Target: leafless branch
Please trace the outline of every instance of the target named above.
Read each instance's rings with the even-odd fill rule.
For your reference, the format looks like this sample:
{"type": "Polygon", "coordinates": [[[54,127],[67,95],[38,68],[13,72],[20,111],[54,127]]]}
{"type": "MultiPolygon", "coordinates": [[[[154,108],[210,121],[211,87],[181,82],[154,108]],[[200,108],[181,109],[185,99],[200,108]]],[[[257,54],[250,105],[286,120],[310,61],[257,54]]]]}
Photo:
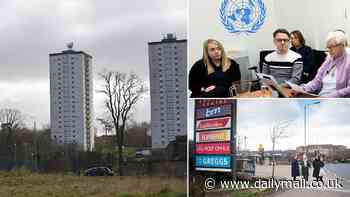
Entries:
{"type": "Polygon", "coordinates": [[[22,113],[18,110],[16,109],[12,109],[8,108],[6,109],[0,109],[0,123],[2,124],[6,124],[11,130],[15,130],[24,127],[24,117],[22,113]]]}
{"type": "MultiPolygon", "coordinates": [[[[116,132],[116,140],[118,147],[119,163],[121,167],[122,163],[123,157],[122,152],[122,148],[124,144],[124,132],[126,124],[130,114],[137,103],[148,90],[144,86],[143,82],[137,75],[133,73],[129,74],[118,72],[108,71],[100,75],[104,81],[104,89],[98,92],[105,94],[105,104],[113,122],[116,132]]],[[[120,170],[119,172],[121,175],[122,173],[120,170]]]]}

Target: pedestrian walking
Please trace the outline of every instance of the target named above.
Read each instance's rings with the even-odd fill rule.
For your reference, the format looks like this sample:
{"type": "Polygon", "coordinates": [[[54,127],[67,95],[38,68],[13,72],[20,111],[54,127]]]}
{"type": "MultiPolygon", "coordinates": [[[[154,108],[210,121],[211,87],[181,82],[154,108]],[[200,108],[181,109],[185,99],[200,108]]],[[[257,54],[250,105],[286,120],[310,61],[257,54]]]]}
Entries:
{"type": "Polygon", "coordinates": [[[323,168],[324,164],[322,161],[321,161],[319,156],[317,156],[313,162],[313,177],[317,178],[316,179],[316,181],[320,181],[320,173],[321,165],[323,168]]]}
{"type": "Polygon", "coordinates": [[[300,177],[299,168],[298,158],[296,154],[295,156],[292,160],[291,165],[291,176],[293,177],[293,181],[296,181],[296,179],[299,175],[300,177]]]}
{"type": "Polygon", "coordinates": [[[305,180],[308,181],[309,175],[309,169],[311,166],[310,162],[307,157],[306,153],[305,152],[303,156],[302,167],[302,175],[305,180]]]}

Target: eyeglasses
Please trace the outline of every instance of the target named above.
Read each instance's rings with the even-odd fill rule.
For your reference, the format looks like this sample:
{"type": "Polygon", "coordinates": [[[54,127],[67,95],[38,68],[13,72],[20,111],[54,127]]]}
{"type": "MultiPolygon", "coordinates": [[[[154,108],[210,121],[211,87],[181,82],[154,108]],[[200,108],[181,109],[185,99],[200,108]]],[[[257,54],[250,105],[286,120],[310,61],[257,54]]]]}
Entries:
{"type": "Polygon", "coordinates": [[[335,48],[339,46],[342,46],[342,44],[338,44],[334,45],[328,46],[326,48],[328,51],[335,48]]]}
{"type": "Polygon", "coordinates": [[[277,42],[282,43],[280,42],[285,42],[285,43],[290,41],[288,40],[290,39],[275,39],[277,42]]]}

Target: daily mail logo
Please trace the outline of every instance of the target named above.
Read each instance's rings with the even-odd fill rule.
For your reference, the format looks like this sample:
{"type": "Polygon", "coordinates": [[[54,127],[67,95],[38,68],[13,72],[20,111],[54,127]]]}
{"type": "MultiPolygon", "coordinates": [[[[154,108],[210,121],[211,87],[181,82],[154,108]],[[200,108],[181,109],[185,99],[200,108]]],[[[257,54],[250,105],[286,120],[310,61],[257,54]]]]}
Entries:
{"type": "Polygon", "coordinates": [[[231,115],[232,109],[230,104],[228,105],[224,105],[215,107],[205,108],[201,108],[196,110],[196,119],[211,118],[223,116],[227,115],[231,115]]]}
{"type": "Polygon", "coordinates": [[[231,126],[231,117],[225,117],[223,118],[210,119],[204,120],[198,120],[196,126],[196,130],[202,130],[213,129],[230,128],[231,126]]]}

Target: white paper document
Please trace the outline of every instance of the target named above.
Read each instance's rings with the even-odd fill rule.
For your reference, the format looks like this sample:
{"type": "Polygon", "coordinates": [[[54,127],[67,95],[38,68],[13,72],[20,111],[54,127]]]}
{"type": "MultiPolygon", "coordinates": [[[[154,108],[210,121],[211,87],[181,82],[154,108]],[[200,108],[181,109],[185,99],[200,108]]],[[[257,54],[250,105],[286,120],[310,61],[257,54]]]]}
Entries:
{"type": "Polygon", "coordinates": [[[307,92],[300,86],[296,84],[292,83],[288,81],[286,81],[284,82],[288,85],[295,91],[306,94],[314,96],[318,96],[318,95],[307,92]]]}

